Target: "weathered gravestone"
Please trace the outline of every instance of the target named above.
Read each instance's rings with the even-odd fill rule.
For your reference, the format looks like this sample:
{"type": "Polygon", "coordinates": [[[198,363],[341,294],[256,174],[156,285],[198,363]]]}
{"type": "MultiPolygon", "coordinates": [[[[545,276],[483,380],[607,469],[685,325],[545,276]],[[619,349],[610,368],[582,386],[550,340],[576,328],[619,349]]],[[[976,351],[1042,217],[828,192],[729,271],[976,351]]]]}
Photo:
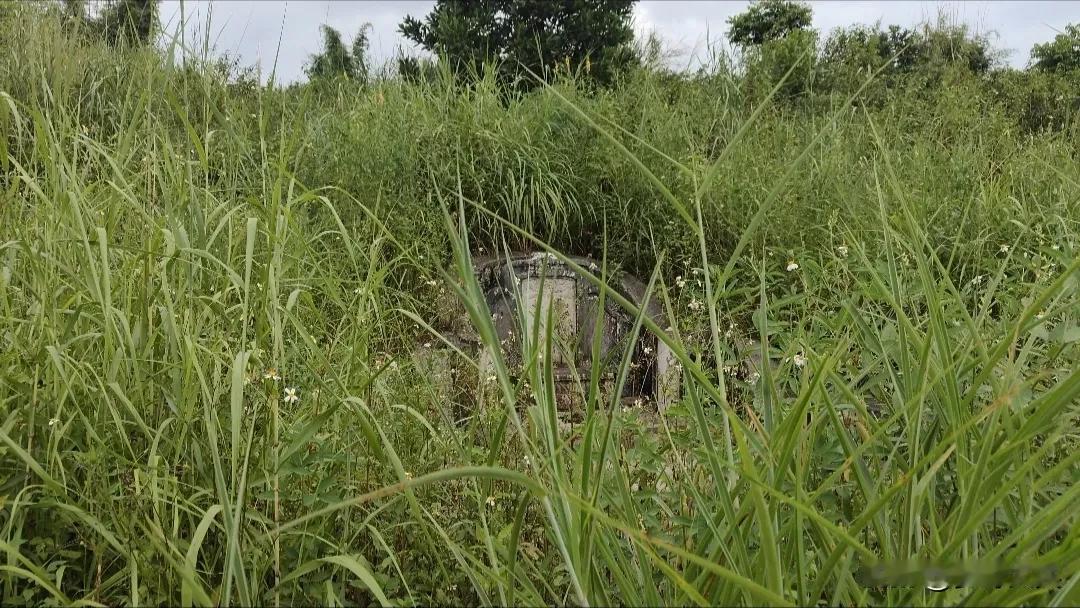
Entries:
{"type": "MultiPolygon", "coordinates": [[[[620,361],[630,343],[635,317],[612,298],[605,298],[604,307],[600,310],[600,289],[554,255],[543,253],[522,253],[504,257],[474,258],[476,276],[490,310],[503,355],[512,369],[521,364],[523,336],[533,343],[540,341],[540,353],[549,330],[547,325],[550,318],[552,364],[558,404],[564,409],[572,409],[580,399],[580,387],[587,387],[593,362],[592,343],[597,324],[602,332],[599,353],[602,385],[610,390],[614,383],[620,361]]],[[[621,396],[625,400],[654,402],[661,411],[680,397],[680,382],[678,365],[669,348],[643,329],[632,347],[631,370],[621,396]]],[[[615,273],[607,282],[610,287],[639,307],[643,304],[646,287],[641,281],[623,273],[615,273]]],[[[481,379],[491,374],[492,353],[490,345],[480,345],[481,379]]],[[[659,326],[666,326],[660,305],[651,299],[643,311],[659,326]]],[[[598,276],[600,270],[596,262],[587,258],[571,257],[574,263],[598,276]]]]}

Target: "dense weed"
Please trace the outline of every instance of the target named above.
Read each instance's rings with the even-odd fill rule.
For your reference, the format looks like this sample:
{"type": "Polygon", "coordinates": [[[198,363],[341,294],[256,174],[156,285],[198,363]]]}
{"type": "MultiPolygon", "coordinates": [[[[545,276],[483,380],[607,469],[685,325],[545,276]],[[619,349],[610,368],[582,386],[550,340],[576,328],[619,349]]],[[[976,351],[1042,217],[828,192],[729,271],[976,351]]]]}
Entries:
{"type": "MultiPolygon", "coordinates": [[[[466,88],[450,81],[274,89],[232,79],[220,65],[170,63],[159,51],[106,49],[77,37],[49,15],[5,10],[2,33],[18,41],[0,62],[0,551],[0,596],[4,604],[431,603],[766,604],[863,603],[1076,604],[1078,473],[1080,186],[1075,122],[1044,131],[999,98],[1004,85],[956,73],[941,87],[866,104],[831,95],[802,105],[740,90],[738,75],[719,70],[690,77],[637,72],[615,90],[585,94],[571,78],[528,96],[506,98],[488,81],[466,88]],[[469,270],[469,254],[506,247],[591,255],[656,280],[651,296],[663,302],[670,326],[640,321],[674,349],[684,370],[684,398],[663,415],[603,400],[587,386],[588,414],[571,440],[556,420],[544,365],[535,362],[517,376],[500,364],[483,400],[471,386],[447,396],[412,355],[466,313],[485,341],[490,321],[469,270]],[[940,600],[924,587],[864,587],[855,579],[859,565],[906,558],[1053,567],[1062,575],[1053,585],[950,588],[940,600]],[[771,363],[751,378],[736,368],[754,347],[771,363]]],[[[454,358],[460,383],[477,382],[474,360],[454,358]]],[[[533,356],[550,343],[525,344],[533,356]]]]}

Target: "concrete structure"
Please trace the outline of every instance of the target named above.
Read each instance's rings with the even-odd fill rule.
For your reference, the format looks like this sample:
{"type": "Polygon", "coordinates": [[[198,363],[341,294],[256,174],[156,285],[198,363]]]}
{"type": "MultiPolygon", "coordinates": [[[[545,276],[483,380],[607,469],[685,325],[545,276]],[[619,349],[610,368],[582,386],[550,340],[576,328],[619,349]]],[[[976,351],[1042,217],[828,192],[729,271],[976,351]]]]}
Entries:
{"type": "MultiPolygon", "coordinates": [[[[473,259],[476,276],[486,299],[505,358],[513,370],[522,364],[523,336],[532,344],[539,342],[538,350],[542,354],[550,320],[552,362],[558,403],[565,409],[573,408],[583,387],[588,386],[592,364],[592,340],[598,323],[601,331],[600,358],[602,384],[612,388],[636,318],[611,298],[606,298],[603,310],[599,307],[599,288],[553,255],[545,252],[473,259]]],[[[680,369],[670,349],[643,328],[633,347],[630,372],[621,397],[627,400],[653,402],[661,410],[680,398],[680,369]]],[[[639,307],[643,303],[646,286],[636,279],[620,272],[608,277],[608,285],[639,307]]],[[[652,299],[644,311],[658,326],[666,327],[662,308],[652,299]]],[[[599,264],[587,258],[573,257],[572,262],[598,276],[599,264]]],[[[489,375],[493,352],[480,352],[481,379],[489,375]]]]}

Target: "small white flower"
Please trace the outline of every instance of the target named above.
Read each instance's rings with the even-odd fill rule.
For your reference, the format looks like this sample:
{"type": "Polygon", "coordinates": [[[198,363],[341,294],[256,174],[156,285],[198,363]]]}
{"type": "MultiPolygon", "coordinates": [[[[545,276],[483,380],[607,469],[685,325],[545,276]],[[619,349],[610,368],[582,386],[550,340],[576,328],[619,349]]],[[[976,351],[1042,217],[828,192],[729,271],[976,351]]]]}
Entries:
{"type": "Polygon", "coordinates": [[[847,246],[845,245],[840,245],[837,249],[838,252],[841,257],[847,257],[849,251],[847,246]]]}
{"type": "Polygon", "coordinates": [[[488,496],[485,501],[487,506],[490,508],[495,508],[497,503],[495,497],[493,496],[488,496]]]}
{"type": "Polygon", "coordinates": [[[523,462],[526,467],[532,466],[531,465],[531,461],[528,455],[523,456],[523,462]]]}
{"type": "Polygon", "coordinates": [[[691,302],[688,304],[688,308],[693,311],[697,311],[703,309],[703,303],[695,298],[693,298],[691,302]]]}
{"type": "Polygon", "coordinates": [[[1008,253],[1010,249],[1010,246],[1006,244],[1002,244],[1001,246],[1000,244],[999,251],[1002,253],[1008,253]]]}
{"type": "Polygon", "coordinates": [[[594,263],[590,262],[588,266],[589,271],[594,273],[599,270],[599,267],[594,263]]]}
{"type": "Polygon", "coordinates": [[[405,478],[407,479],[411,479],[413,478],[413,474],[409,471],[405,471],[404,474],[405,478]]]}
{"type": "Polygon", "coordinates": [[[652,348],[647,346],[647,347],[644,348],[643,351],[645,355],[651,355],[653,351],[653,349],[652,348]]]}
{"type": "Polygon", "coordinates": [[[431,287],[433,287],[438,285],[438,281],[434,279],[433,279],[426,281],[425,284],[431,287]]]}
{"type": "Polygon", "coordinates": [[[1060,250],[1060,246],[1059,244],[1055,244],[1051,246],[1051,247],[1052,250],[1056,251],[1060,250]]]}
{"type": "Polygon", "coordinates": [[[791,272],[798,270],[800,267],[798,263],[791,259],[786,266],[786,271],[791,272]]]}
{"type": "Polygon", "coordinates": [[[431,348],[432,344],[431,342],[425,342],[423,345],[424,348],[431,348]]]}
{"type": "Polygon", "coordinates": [[[794,355],[792,359],[793,363],[798,367],[804,367],[808,362],[807,358],[800,353],[794,355]]]}
{"type": "Polygon", "coordinates": [[[48,422],[48,426],[52,427],[53,426],[60,423],[60,420],[57,418],[51,418],[48,422]]]}
{"type": "Polygon", "coordinates": [[[264,379],[272,380],[277,381],[282,379],[278,372],[276,368],[269,368],[263,375],[264,379]]]}
{"type": "Polygon", "coordinates": [[[496,382],[497,378],[495,375],[491,375],[487,376],[486,380],[488,383],[492,383],[496,382]]]}
{"type": "Polygon", "coordinates": [[[681,276],[677,276],[675,280],[675,283],[677,287],[681,289],[685,287],[686,285],[686,280],[681,276]]]}
{"type": "Polygon", "coordinates": [[[972,279],[971,284],[974,285],[981,285],[984,279],[983,275],[977,275],[972,279]]]}
{"type": "Polygon", "coordinates": [[[284,389],[284,401],[287,403],[295,403],[299,401],[298,389],[290,387],[284,389]]]}

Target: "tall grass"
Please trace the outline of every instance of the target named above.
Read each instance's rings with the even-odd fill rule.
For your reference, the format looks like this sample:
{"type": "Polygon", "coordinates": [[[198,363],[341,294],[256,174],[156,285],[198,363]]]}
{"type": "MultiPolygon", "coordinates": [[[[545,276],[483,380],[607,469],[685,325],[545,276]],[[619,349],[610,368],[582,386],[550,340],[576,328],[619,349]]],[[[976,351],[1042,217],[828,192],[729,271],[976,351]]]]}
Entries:
{"type": "MultiPolygon", "coordinates": [[[[957,102],[967,89],[942,90],[935,106],[904,97],[877,111],[839,102],[828,114],[804,114],[763,101],[747,108],[730,79],[717,76],[678,82],[645,73],[623,89],[586,97],[570,82],[506,103],[492,88],[386,82],[365,90],[278,90],[230,85],[208,68],[174,68],[154,52],[83,46],[70,62],[60,62],[72,41],[55,20],[25,8],[26,42],[1,61],[0,348],[0,597],[5,604],[740,604],[1076,604],[1079,600],[1078,491],[1078,164],[1066,135],[1019,138],[992,103],[971,110],[957,102]],[[683,369],[683,399],[660,416],[605,398],[596,368],[583,374],[584,420],[568,433],[556,414],[550,335],[522,344],[524,369],[515,374],[499,357],[484,400],[470,386],[449,396],[416,357],[466,316],[485,345],[498,342],[471,268],[470,254],[508,246],[604,258],[603,271],[580,270],[603,288],[615,264],[650,279],[649,298],[663,304],[667,324],[658,324],[613,290],[602,290],[674,350],[683,369]],[[859,567],[911,559],[986,568],[1057,568],[1053,582],[927,590],[925,580],[906,586],[863,586],[859,567]],[[766,364],[755,379],[737,371],[752,339],[766,364]]],[[[475,383],[476,359],[460,352],[451,359],[459,386],[475,383]]]]}

